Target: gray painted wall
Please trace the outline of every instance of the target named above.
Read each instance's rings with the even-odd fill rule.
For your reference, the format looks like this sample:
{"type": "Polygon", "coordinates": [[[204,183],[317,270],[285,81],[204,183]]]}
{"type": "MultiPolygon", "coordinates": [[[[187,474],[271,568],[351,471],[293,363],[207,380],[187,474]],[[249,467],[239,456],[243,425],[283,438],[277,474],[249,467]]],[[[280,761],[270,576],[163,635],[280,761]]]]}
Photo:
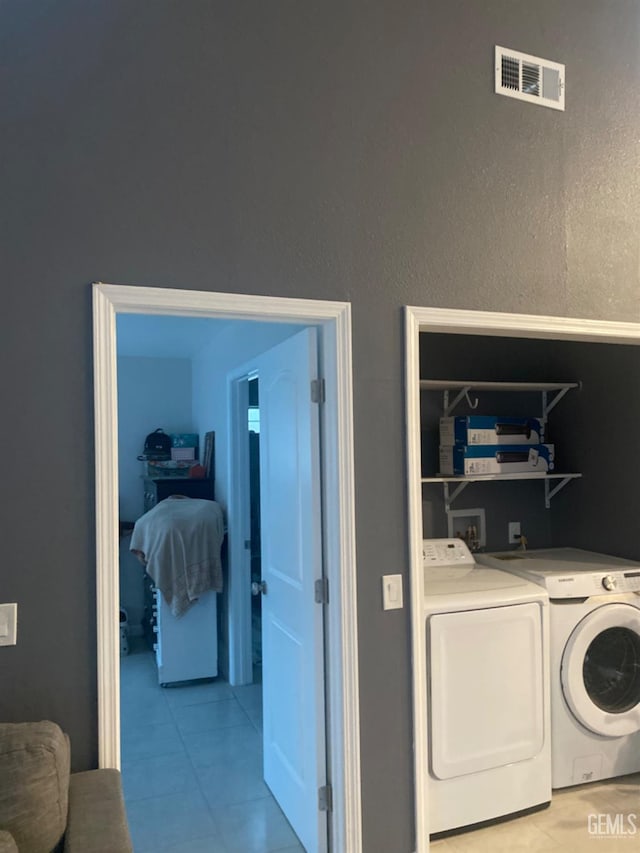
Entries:
{"type": "Polygon", "coordinates": [[[0,102],[2,249],[3,448],[3,486],[1,600],[19,602],[19,644],[0,655],[0,718],[54,718],[71,734],[76,769],[96,764],[97,744],[90,281],[349,300],[353,303],[356,495],[364,841],[366,853],[407,853],[414,848],[408,611],[381,611],[380,575],[406,569],[402,304],[476,308],[610,319],[639,319],[638,228],[639,29],[637,0],[540,0],[536,5],[499,0],[381,0],[334,3],[131,0],[5,0],[0,6],[0,102]],[[560,113],[495,96],[492,91],[493,46],[497,43],[567,63],[567,112],[560,113]]]}

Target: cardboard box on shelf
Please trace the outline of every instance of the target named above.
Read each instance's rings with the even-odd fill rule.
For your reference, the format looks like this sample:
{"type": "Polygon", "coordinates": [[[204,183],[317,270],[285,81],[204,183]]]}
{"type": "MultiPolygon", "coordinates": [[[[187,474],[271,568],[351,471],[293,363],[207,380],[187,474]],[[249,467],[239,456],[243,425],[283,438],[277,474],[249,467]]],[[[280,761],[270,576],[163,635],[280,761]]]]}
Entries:
{"type": "Polygon", "coordinates": [[[535,473],[548,473],[554,469],[554,444],[540,444],[538,445],[479,445],[471,446],[457,445],[440,447],[440,476],[462,476],[500,474],[535,473]]]}
{"type": "Polygon", "coordinates": [[[440,422],[440,446],[466,445],[536,445],[544,440],[544,423],[540,418],[530,417],[496,416],[483,415],[441,417],[440,422]]]}

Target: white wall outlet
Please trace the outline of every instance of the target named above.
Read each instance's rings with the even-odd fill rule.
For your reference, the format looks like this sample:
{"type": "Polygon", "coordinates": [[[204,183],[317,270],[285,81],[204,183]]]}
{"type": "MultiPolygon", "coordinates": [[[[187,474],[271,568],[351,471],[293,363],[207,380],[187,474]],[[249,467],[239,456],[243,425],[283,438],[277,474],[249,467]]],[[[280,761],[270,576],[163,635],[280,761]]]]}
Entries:
{"type": "Polygon", "coordinates": [[[11,603],[7,604],[0,604],[0,646],[16,645],[17,639],[17,603],[11,603]]]}
{"type": "Polygon", "coordinates": [[[402,574],[400,574],[382,576],[383,606],[383,610],[399,609],[403,609],[403,595],[402,574]]]}
{"type": "Polygon", "coordinates": [[[508,522],[508,542],[511,544],[519,544],[521,535],[521,524],[518,520],[517,522],[508,522]]]}

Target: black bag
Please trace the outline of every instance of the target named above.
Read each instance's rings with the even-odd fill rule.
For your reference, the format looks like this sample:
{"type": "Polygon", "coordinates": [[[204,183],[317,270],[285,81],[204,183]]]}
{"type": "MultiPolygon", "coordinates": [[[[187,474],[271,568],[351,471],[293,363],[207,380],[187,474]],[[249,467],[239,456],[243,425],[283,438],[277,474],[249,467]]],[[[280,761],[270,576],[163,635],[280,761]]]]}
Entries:
{"type": "Polygon", "coordinates": [[[171,459],[171,437],[163,431],[160,427],[148,435],[145,440],[143,454],[137,458],[141,460],[164,461],[171,459]]]}

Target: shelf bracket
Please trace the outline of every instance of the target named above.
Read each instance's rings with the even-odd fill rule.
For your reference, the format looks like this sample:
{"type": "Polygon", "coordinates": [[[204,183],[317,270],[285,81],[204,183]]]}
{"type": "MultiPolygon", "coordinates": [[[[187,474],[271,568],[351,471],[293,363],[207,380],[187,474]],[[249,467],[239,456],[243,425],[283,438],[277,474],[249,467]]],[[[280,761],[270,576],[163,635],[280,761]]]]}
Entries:
{"type": "Polygon", "coordinates": [[[462,388],[451,402],[450,402],[448,389],[444,391],[444,402],[443,404],[444,416],[449,416],[461,400],[466,397],[469,406],[473,409],[477,408],[478,402],[477,397],[473,403],[471,400],[469,394],[472,387],[471,385],[462,388]]]}
{"type": "Polygon", "coordinates": [[[549,413],[566,394],[570,389],[570,387],[566,387],[557,391],[554,397],[549,401],[548,396],[549,392],[545,390],[542,391],[542,399],[543,417],[545,421],[549,413]]]}
{"type": "Polygon", "coordinates": [[[456,487],[452,493],[450,493],[448,481],[443,483],[445,503],[445,508],[447,512],[450,510],[451,506],[454,501],[469,483],[470,481],[466,482],[460,482],[456,487]]]}
{"type": "Polygon", "coordinates": [[[545,479],[544,483],[545,485],[545,508],[548,509],[550,508],[551,499],[574,477],[566,477],[562,479],[551,489],[550,480],[545,479]]]}

